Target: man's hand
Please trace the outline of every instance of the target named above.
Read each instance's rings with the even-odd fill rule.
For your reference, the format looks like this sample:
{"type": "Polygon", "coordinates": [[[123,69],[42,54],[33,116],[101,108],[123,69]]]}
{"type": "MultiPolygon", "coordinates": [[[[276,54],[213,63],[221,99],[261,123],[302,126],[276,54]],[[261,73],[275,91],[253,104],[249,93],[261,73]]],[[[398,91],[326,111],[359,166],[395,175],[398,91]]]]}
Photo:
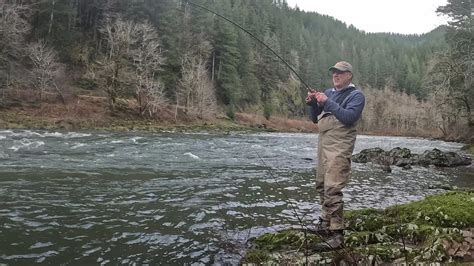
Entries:
{"type": "Polygon", "coordinates": [[[323,104],[327,101],[328,97],[324,94],[326,93],[320,92],[316,92],[316,95],[315,96],[318,103],[319,104],[323,104]]]}
{"type": "Polygon", "coordinates": [[[316,91],[311,89],[312,90],[308,91],[306,99],[305,98],[306,103],[310,105],[313,102],[317,102],[317,100],[316,96],[319,92],[316,91]]]}

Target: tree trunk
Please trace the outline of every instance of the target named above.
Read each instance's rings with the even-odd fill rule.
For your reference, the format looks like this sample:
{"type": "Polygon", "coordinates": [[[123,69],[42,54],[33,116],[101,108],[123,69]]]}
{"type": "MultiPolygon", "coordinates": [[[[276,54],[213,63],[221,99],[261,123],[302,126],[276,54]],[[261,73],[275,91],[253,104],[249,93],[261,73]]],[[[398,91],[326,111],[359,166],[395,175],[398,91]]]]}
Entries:
{"type": "Polygon", "coordinates": [[[50,21],[48,31],[48,37],[52,36],[51,35],[52,28],[54,20],[54,11],[56,0],[52,0],[52,4],[50,17],[50,21]]]}
{"type": "Polygon", "coordinates": [[[212,52],[213,57],[212,62],[212,76],[211,74],[212,79],[211,77],[212,82],[214,82],[215,66],[215,52],[212,52]]]}
{"type": "Polygon", "coordinates": [[[60,98],[64,106],[65,105],[66,105],[65,99],[62,93],[55,83],[53,83],[53,85],[55,89],[58,94],[58,95],[60,98]]]}
{"type": "Polygon", "coordinates": [[[469,127],[470,127],[474,126],[474,121],[472,120],[471,109],[470,103],[466,96],[464,97],[463,98],[463,102],[464,102],[467,114],[467,122],[469,127]]]}
{"type": "Polygon", "coordinates": [[[179,96],[177,90],[176,93],[176,101],[175,116],[175,122],[177,122],[178,111],[179,101],[179,96]]]}

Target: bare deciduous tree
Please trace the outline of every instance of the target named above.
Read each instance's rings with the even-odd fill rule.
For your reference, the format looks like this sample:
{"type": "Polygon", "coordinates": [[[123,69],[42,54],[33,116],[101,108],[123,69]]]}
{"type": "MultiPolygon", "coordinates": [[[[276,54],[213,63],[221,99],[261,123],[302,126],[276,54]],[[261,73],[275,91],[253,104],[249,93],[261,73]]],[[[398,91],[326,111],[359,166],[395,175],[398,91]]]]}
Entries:
{"type": "Polygon", "coordinates": [[[33,79],[33,84],[38,91],[40,101],[42,101],[45,92],[51,89],[54,89],[61,99],[64,104],[65,102],[62,93],[58,87],[55,80],[59,70],[59,65],[57,62],[57,56],[55,52],[52,48],[48,47],[46,43],[40,40],[39,42],[29,44],[28,49],[28,55],[33,64],[33,68],[31,72],[33,79]]]}
{"type": "Polygon", "coordinates": [[[150,23],[135,23],[132,21],[123,20],[120,16],[110,16],[100,30],[106,45],[106,49],[94,64],[90,66],[87,76],[95,81],[104,88],[108,96],[111,109],[115,109],[115,104],[118,97],[126,97],[133,94],[138,103],[138,113],[142,116],[146,114],[152,116],[156,115],[159,105],[165,104],[165,99],[162,86],[156,76],[163,61],[158,38],[156,31],[150,23]]]}
{"type": "Polygon", "coordinates": [[[213,84],[208,74],[204,60],[200,57],[195,55],[184,56],[182,64],[182,77],[179,82],[179,89],[178,96],[179,100],[184,106],[186,113],[193,113],[197,115],[201,118],[212,118],[215,114],[217,110],[217,107],[213,84]]]}
{"type": "Polygon", "coordinates": [[[160,83],[153,80],[148,80],[148,84],[146,83],[145,82],[146,90],[146,101],[147,105],[145,111],[149,113],[147,114],[151,117],[155,117],[158,112],[160,108],[168,102],[165,96],[164,92],[164,88],[160,83]]]}
{"type": "Polygon", "coordinates": [[[29,24],[22,15],[27,13],[28,9],[24,6],[15,4],[8,4],[6,0],[0,0],[0,52],[1,50],[0,58],[5,60],[5,56],[9,54],[4,52],[14,52],[19,50],[17,48],[21,47],[21,43],[23,40],[24,34],[28,32],[30,28],[29,24]]]}
{"type": "Polygon", "coordinates": [[[165,99],[162,86],[155,77],[155,73],[157,73],[163,63],[163,58],[161,54],[159,41],[157,32],[150,23],[146,22],[145,23],[137,24],[135,28],[136,30],[133,35],[134,41],[132,48],[130,51],[133,61],[133,65],[136,73],[136,77],[134,81],[135,95],[137,101],[140,115],[144,115],[147,111],[151,117],[157,112],[157,106],[165,103],[165,99]]]}
{"type": "Polygon", "coordinates": [[[185,113],[191,113],[206,119],[214,117],[217,110],[217,105],[214,86],[213,82],[209,76],[209,72],[207,68],[206,63],[211,54],[212,46],[207,37],[202,33],[193,32],[191,22],[190,10],[186,8],[183,18],[183,39],[188,41],[183,43],[186,52],[183,56],[181,62],[181,78],[179,81],[176,99],[176,104],[177,110],[179,104],[183,105],[185,113]]]}
{"type": "Polygon", "coordinates": [[[127,64],[126,60],[132,40],[132,32],[135,31],[135,26],[133,22],[129,21],[124,21],[119,16],[114,22],[112,19],[108,18],[100,30],[101,33],[106,44],[106,49],[105,54],[101,56],[91,68],[91,70],[88,74],[97,81],[104,89],[108,95],[110,108],[114,111],[116,102],[126,84],[127,79],[125,77],[124,72],[126,72],[127,64]]]}
{"type": "Polygon", "coordinates": [[[197,83],[195,89],[196,98],[195,96],[197,112],[200,118],[213,118],[217,111],[217,102],[214,88],[213,84],[208,75],[208,71],[206,70],[205,63],[201,59],[196,66],[196,70],[197,83]]]}
{"type": "Polygon", "coordinates": [[[23,40],[24,35],[30,30],[30,26],[26,18],[29,13],[29,9],[22,5],[8,3],[6,0],[0,0],[0,79],[6,79],[0,83],[0,87],[9,85],[13,62],[16,61],[25,46],[23,40]]]}
{"type": "Polygon", "coordinates": [[[438,129],[434,119],[438,119],[432,112],[436,109],[432,100],[422,101],[418,101],[415,96],[400,92],[392,88],[387,87],[382,90],[375,89],[368,87],[363,89],[366,97],[366,105],[360,125],[361,128],[366,131],[396,134],[421,134],[428,133],[433,134],[438,129]]]}

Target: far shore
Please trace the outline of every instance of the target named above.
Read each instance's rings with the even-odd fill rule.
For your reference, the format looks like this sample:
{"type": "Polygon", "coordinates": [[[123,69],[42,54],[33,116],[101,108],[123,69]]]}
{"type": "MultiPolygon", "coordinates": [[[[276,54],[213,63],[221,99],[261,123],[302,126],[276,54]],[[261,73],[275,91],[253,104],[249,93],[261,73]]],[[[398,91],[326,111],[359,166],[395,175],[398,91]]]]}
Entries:
{"type": "MultiPolygon", "coordinates": [[[[5,108],[0,108],[0,129],[58,130],[73,131],[144,132],[198,132],[221,133],[225,134],[231,132],[275,132],[298,133],[318,133],[318,127],[308,118],[295,118],[272,116],[268,119],[259,114],[243,113],[236,113],[233,120],[226,116],[221,114],[212,119],[202,119],[194,115],[185,115],[181,113],[176,117],[172,108],[165,109],[160,117],[153,119],[140,117],[132,109],[122,110],[112,113],[106,107],[102,99],[90,97],[84,98],[80,97],[76,102],[65,105],[58,103],[46,103],[29,106],[16,106],[5,108]]],[[[436,133],[430,132],[401,132],[384,130],[366,131],[359,129],[359,135],[414,137],[459,142],[469,142],[462,139],[447,139],[436,133]]]]}
{"type": "MultiPolygon", "coordinates": [[[[5,129],[48,130],[82,131],[86,130],[95,131],[126,132],[202,132],[217,133],[240,132],[270,132],[293,133],[318,133],[318,126],[308,119],[297,118],[273,117],[266,119],[260,115],[244,113],[237,113],[234,121],[227,117],[221,116],[212,120],[202,120],[188,121],[184,120],[172,121],[167,121],[133,117],[115,116],[104,116],[97,119],[97,117],[86,118],[82,117],[49,115],[45,116],[40,112],[34,112],[24,109],[22,110],[6,110],[0,111],[0,128],[5,129]]],[[[413,137],[437,139],[443,139],[438,137],[401,132],[377,131],[371,132],[358,130],[360,135],[413,137]]]]}

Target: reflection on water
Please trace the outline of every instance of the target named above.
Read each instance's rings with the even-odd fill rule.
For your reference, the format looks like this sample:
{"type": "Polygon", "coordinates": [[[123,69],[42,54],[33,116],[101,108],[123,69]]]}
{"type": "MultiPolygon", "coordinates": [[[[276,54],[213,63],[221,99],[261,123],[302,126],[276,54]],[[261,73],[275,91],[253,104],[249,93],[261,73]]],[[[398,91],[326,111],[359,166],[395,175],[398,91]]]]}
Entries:
{"type": "MultiPolygon", "coordinates": [[[[195,262],[202,263],[237,262],[248,238],[296,224],[300,218],[308,223],[317,220],[320,208],[314,192],[314,174],[317,134],[239,134],[223,135],[201,134],[128,134],[14,131],[0,131],[0,224],[0,262],[9,264],[42,262],[51,264],[166,263],[180,264],[195,262]]],[[[463,171],[472,177],[472,168],[442,170],[434,168],[416,167],[410,171],[395,167],[390,175],[370,164],[353,164],[353,177],[345,192],[346,208],[383,207],[418,199],[439,191],[427,189],[434,182],[445,182],[460,186],[473,186],[473,179],[466,178],[463,171]]],[[[376,146],[388,149],[398,146],[407,147],[417,153],[436,147],[446,151],[459,151],[460,144],[410,138],[392,137],[360,136],[355,151],[376,146]]]]}

